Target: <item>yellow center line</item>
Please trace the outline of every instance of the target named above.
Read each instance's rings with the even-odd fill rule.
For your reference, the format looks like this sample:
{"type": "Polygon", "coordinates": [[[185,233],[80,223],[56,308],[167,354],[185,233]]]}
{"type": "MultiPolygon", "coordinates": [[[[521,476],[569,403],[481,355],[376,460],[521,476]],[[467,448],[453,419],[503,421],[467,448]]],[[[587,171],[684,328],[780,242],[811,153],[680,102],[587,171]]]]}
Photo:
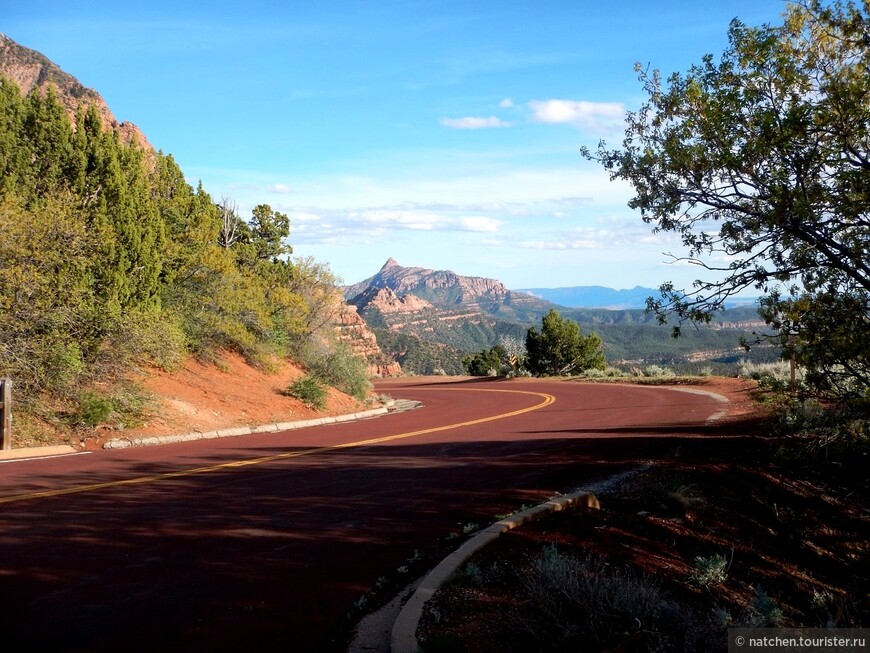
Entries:
{"type": "MultiPolygon", "coordinates": [[[[482,418],[398,434],[345,443],[295,451],[249,459],[245,459],[212,465],[126,479],[23,494],[0,497],[1,504],[90,492],[115,487],[138,485],[223,470],[241,468],[289,459],[398,440],[485,423],[508,418],[534,411],[554,403],[556,399],[551,395],[543,393],[515,390],[477,389],[462,389],[477,392],[497,392],[529,395],[541,397],[543,401],[530,407],[482,418]]],[[[460,390],[449,388],[436,388],[440,390],[460,390]]]]}

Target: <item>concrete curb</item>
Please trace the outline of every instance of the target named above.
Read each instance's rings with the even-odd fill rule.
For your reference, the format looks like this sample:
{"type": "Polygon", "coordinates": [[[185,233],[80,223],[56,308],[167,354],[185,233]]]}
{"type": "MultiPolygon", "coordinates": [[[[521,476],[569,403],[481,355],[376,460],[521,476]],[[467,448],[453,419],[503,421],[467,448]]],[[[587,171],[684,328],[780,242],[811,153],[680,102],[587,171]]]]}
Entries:
{"type": "Polygon", "coordinates": [[[254,434],[259,433],[269,433],[292,430],[314,426],[339,423],[364,419],[385,415],[389,412],[387,406],[355,413],[299,421],[269,424],[252,427],[243,427],[229,428],[205,432],[192,432],[183,434],[159,436],[147,436],[127,438],[116,438],[106,441],[103,445],[103,449],[121,449],[134,447],[158,445],[254,434]]]}
{"type": "MultiPolygon", "coordinates": [[[[687,388],[679,386],[667,386],[675,390],[686,393],[707,396],[722,404],[729,404],[730,400],[726,397],[717,393],[695,388],[687,388]]],[[[705,426],[710,426],[727,415],[729,412],[727,408],[723,408],[723,409],[715,413],[708,418],[705,423],[705,426]]]]}
{"type": "Polygon", "coordinates": [[[390,649],[391,653],[417,653],[419,646],[416,636],[416,631],[423,613],[424,605],[453,573],[473,554],[509,530],[550,513],[578,505],[598,509],[600,505],[595,495],[587,491],[578,491],[551,500],[515,514],[490,526],[479,532],[441,562],[425,577],[411,597],[406,602],[393,625],[390,649]]]}

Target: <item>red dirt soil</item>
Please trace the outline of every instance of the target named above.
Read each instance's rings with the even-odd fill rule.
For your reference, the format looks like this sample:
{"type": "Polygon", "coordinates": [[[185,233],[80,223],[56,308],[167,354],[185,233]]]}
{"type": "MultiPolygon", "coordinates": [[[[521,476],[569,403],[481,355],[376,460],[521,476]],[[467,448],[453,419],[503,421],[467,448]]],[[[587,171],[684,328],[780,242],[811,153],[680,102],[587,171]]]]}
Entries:
{"type": "Polygon", "coordinates": [[[225,428],[295,421],[356,412],[371,407],[332,388],[328,389],[327,407],[322,411],[311,409],[298,400],[281,394],[292,382],[306,374],[298,366],[275,360],[273,370],[267,371],[250,366],[239,354],[226,353],[216,365],[191,358],[179,369],[171,372],[155,369],[145,371],[136,382],[154,399],[151,417],[142,426],[120,430],[103,427],[81,439],[80,446],[86,449],[100,448],[105,441],[118,436],[133,437],[148,435],[166,435],[210,431],[225,428]]]}

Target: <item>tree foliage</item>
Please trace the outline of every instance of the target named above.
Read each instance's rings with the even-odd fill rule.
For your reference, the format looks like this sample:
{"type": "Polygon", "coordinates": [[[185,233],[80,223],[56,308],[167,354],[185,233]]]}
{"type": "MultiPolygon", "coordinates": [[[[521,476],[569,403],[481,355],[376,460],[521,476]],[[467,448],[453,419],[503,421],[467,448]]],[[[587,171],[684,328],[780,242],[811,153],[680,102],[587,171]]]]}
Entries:
{"type": "MultiPolygon", "coordinates": [[[[263,203],[255,207],[249,220],[239,217],[237,204],[225,197],[218,206],[201,186],[192,189],[172,156],[123,143],[117,131],[106,130],[95,107],[82,108],[72,121],[52,90],[23,97],[15,84],[0,77],[0,374],[13,376],[25,399],[43,392],[72,397],[80,385],[125,375],[131,364],[144,362],[170,367],[190,352],[207,358],[221,348],[240,352],[253,362],[265,363],[269,356],[298,356],[317,332],[329,344],[337,298],[334,278],[326,267],[307,259],[291,261],[290,218],[263,203]]],[[[350,392],[362,394],[368,381],[358,378],[365,365],[342,350],[329,360],[341,360],[350,392]]]]}
{"type": "Polygon", "coordinates": [[[465,370],[469,375],[476,376],[494,376],[498,375],[509,366],[508,355],[504,347],[499,344],[491,348],[483,350],[475,354],[469,355],[462,359],[462,364],[465,370]]]}
{"type": "Polygon", "coordinates": [[[684,74],[672,74],[664,84],[659,72],[638,68],[648,99],[639,111],[629,114],[623,148],[610,151],[602,142],[596,154],[584,153],[601,162],[613,177],[630,181],[637,193],[630,203],[655,230],[678,233],[689,250],[684,259],[713,273],[714,280],[699,280],[689,292],[664,283],[662,300],[650,300],[649,306],[663,317],[674,312],[682,320],[705,321],[733,294],[753,287],[766,295],[763,314],[822,387],[836,384],[837,371],[844,369],[865,388],[870,387],[870,343],[849,337],[848,331],[867,333],[870,326],[870,261],[867,257],[870,235],[870,25],[867,6],[810,0],[788,5],[781,26],[748,27],[735,19],[729,28],[729,45],[717,63],[710,54],[684,74]]]}
{"type": "Polygon", "coordinates": [[[605,369],[605,360],[601,340],[594,332],[583,336],[577,323],[563,317],[552,308],[542,319],[542,324],[540,332],[533,327],[528,330],[526,339],[527,367],[532,374],[543,376],[554,376],[567,375],[591,369],[605,369]]]}

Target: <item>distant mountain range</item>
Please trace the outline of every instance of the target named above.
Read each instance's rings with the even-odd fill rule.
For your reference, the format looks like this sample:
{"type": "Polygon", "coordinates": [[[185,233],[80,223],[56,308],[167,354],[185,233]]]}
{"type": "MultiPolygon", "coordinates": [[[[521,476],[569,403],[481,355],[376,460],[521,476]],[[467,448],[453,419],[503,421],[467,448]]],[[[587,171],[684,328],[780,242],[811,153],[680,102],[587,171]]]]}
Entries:
{"type": "MultiPolygon", "coordinates": [[[[646,309],[647,298],[660,296],[659,289],[639,286],[629,289],[617,289],[601,286],[582,286],[551,288],[529,288],[510,290],[500,281],[488,278],[464,276],[448,271],[402,266],[391,257],[376,274],[363,281],[345,288],[345,298],[362,308],[381,291],[376,303],[384,312],[407,312],[424,308],[421,303],[442,308],[453,308],[460,306],[480,305],[494,310],[484,312],[498,312],[498,306],[522,305],[547,310],[554,305],[571,308],[605,309],[612,310],[646,309]],[[363,293],[368,293],[363,297],[357,297],[363,293]]],[[[730,299],[728,308],[753,305],[758,298],[730,299]]]]}
{"type": "Polygon", "coordinates": [[[690,329],[678,341],[670,337],[670,329],[658,325],[654,317],[645,313],[646,297],[659,295],[656,289],[639,287],[628,290],[618,290],[597,286],[551,289],[510,290],[500,281],[488,278],[464,276],[451,271],[402,266],[391,257],[377,273],[363,281],[343,288],[344,296],[376,333],[380,348],[400,362],[405,372],[422,374],[462,372],[460,361],[463,355],[493,346],[503,337],[512,337],[524,342],[528,327],[540,324],[541,317],[553,307],[566,317],[579,323],[584,331],[595,330],[603,339],[609,361],[627,364],[700,361],[745,356],[739,345],[740,336],[762,325],[756,312],[749,306],[716,314],[712,325],[696,331],[690,329]]]}
{"type": "MultiPolygon", "coordinates": [[[[561,306],[576,308],[605,309],[612,310],[641,309],[646,309],[646,299],[652,297],[657,298],[661,295],[658,289],[639,286],[629,289],[616,290],[611,288],[600,286],[577,286],[573,287],[547,288],[530,288],[517,290],[517,292],[526,293],[561,306]]],[[[755,296],[745,298],[730,298],[726,304],[727,308],[734,308],[754,305],[759,300],[755,296]]]]}
{"type": "Polygon", "coordinates": [[[534,296],[559,305],[568,307],[591,308],[614,309],[618,310],[640,308],[645,308],[647,297],[656,297],[660,292],[656,289],[637,286],[631,289],[619,290],[601,286],[577,286],[575,287],[518,289],[518,292],[528,293],[534,296]]]}

